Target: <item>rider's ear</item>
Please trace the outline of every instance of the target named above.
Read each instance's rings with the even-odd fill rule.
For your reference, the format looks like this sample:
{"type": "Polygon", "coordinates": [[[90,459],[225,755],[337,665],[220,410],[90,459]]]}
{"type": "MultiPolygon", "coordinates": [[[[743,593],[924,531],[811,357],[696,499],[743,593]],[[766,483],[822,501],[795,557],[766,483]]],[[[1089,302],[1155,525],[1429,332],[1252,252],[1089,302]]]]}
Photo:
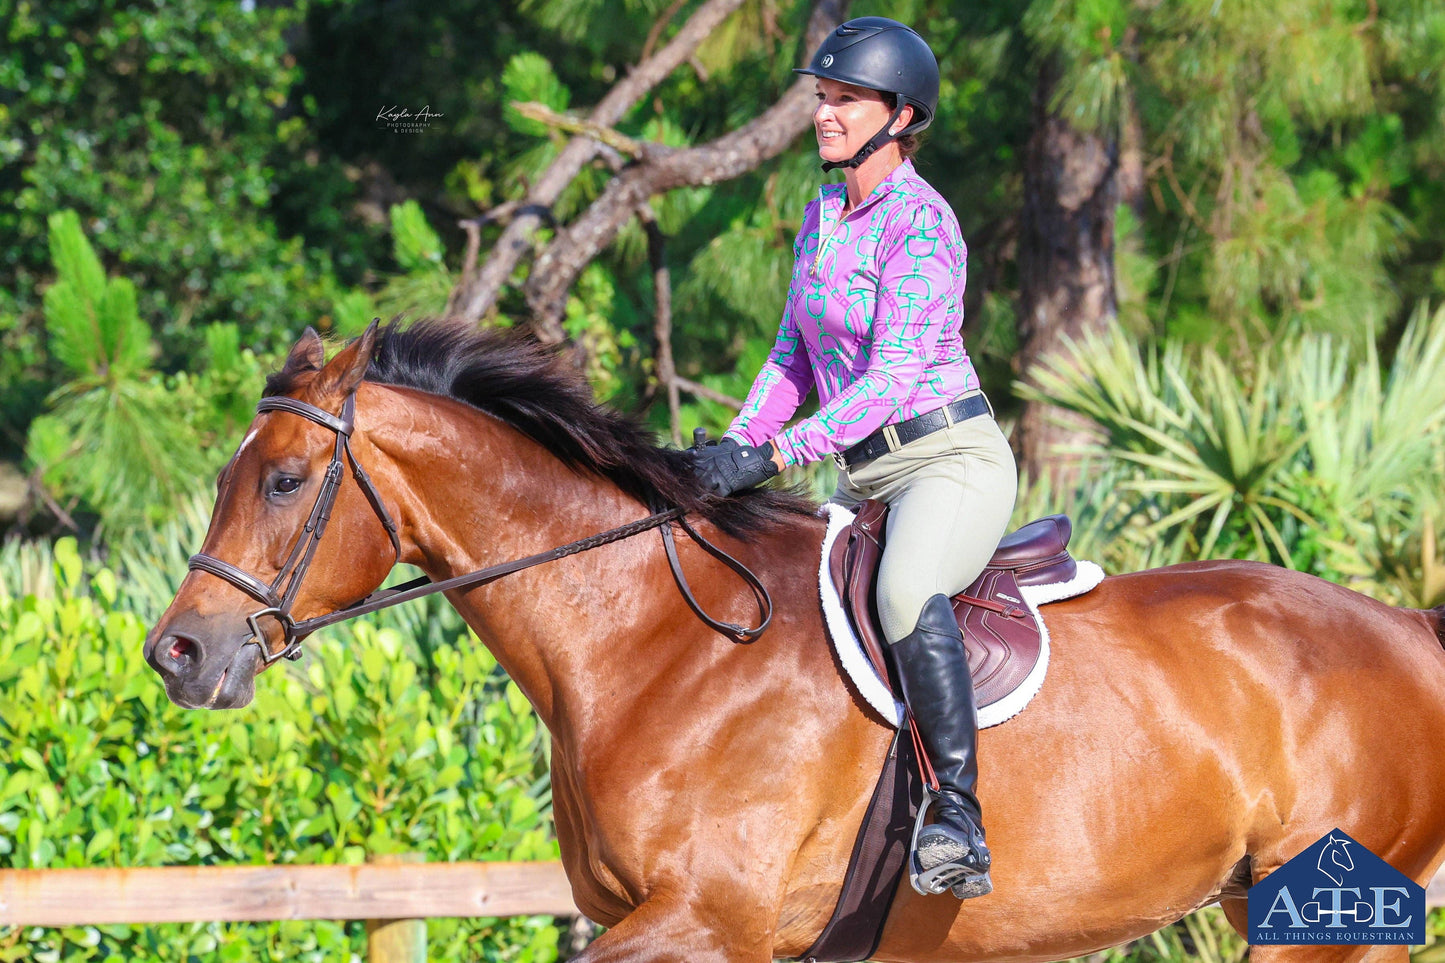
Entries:
{"type": "Polygon", "coordinates": [[[362,380],[371,360],[377,336],[379,322],[375,319],[362,335],[337,354],[323,371],[321,384],[325,393],[345,396],[354,392],[362,380]]]}
{"type": "Polygon", "coordinates": [[[898,120],[893,125],[889,132],[895,135],[913,122],[915,111],[912,105],[904,105],[904,109],[900,112],[898,120]]]}
{"type": "Polygon", "coordinates": [[[308,326],[291,350],[283,366],[283,375],[293,375],[306,371],[318,371],[322,369],[324,361],[324,345],[322,339],[312,327],[308,326]]]}

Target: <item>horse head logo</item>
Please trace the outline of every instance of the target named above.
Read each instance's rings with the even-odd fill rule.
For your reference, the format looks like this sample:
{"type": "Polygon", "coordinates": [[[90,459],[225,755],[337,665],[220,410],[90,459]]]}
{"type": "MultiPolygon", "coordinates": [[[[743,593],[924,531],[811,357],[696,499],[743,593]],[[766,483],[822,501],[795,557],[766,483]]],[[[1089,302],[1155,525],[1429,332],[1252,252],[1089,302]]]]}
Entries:
{"type": "Polygon", "coordinates": [[[1317,868],[1338,886],[1343,884],[1345,873],[1355,869],[1353,858],[1348,850],[1351,840],[1337,838],[1331,832],[1327,844],[1320,854],[1318,861],[1317,868]]]}

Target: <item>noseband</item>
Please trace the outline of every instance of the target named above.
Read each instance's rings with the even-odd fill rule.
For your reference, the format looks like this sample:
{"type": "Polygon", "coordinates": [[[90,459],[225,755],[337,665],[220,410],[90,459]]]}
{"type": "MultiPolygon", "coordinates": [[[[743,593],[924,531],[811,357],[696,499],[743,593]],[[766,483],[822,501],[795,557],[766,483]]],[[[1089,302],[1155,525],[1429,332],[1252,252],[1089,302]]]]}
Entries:
{"type": "Polygon", "coordinates": [[[540,553],[434,583],[424,576],[395,587],[382,590],[337,611],[297,622],[290,611],[327,525],[341,485],[344,458],[390,538],[395,555],[393,565],[401,559],[398,531],[372,481],[349,448],[356,403],[354,392],[348,396],[338,417],[308,403],[282,396],[261,399],[256,412],[281,411],[299,415],[337,433],[334,450],[314,506],[285,563],[269,585],[232,564],[201,552],[190,557],[187,568],[217,576],[266,605],[246,618],[265,666],[282,659],[299,660],[303,639],[320,628],[430,594],[479,586],[520,570],[611,543],[656,528],[661,528],[666,556],[683,598],[703,623],[739,643],[750,643],[760,637],[772,620],[772,602],[767,590],[753,572],[712,544],[688,524],[681,509],[657,511],[643,519],[540,553]],[[762,618],[756,628],[715,620],[704,612],[690,590],[676,550],[670,526],[674,521],[703,549],[738,574],[753,592],[762,618]],[[267,615],[277,620],[283,632],[283,647],[275,653],[270,652],[258,621],[267,615]]]}
{"type": "Polygon", "coordinates": [[[298,623],[291,617],[291,609],[327,525],[339,491],[345,460],[388,534],[398,561],[400,552],[397,530],[372,482],[351,451],[349,441],[353,428],[355,393],[347,397],[339,417],[306,402],[286,397],[263,398],[257,405],[257,412],[282,411],[302,416],[336,433],[335,447],[314,506],[285,563],[269,585],[232,564],[203,553],[194,554],[188,561],[189,570],[206,572],[220,577],[267,606],[246,618],[260,651],[263,662],[268,666],[283,657],[294,661],[299,658],[305,633],[298,632],[298,623]],[[267,616],[276,619],[283,631],[284,646],[273,654],[268,649],[257,620],[267,616]]]}

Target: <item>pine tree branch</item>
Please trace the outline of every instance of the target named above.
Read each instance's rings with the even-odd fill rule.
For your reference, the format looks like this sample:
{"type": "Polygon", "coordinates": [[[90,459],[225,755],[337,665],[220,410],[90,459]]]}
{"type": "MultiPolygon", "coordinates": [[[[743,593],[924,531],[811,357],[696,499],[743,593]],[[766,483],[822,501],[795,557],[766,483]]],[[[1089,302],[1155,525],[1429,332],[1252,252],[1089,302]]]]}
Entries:
{"type": "Polygon", "coordinates": [[[525,204],[523,198],[499,204],[474,218],[460,220],[456,223],[468,236],[458,282],[450,291],[443,316],[449,318],[457,317],[459,313],[458,300],[471,290],[476,281],[481,242],[481,229],[491,223],[507,224],[518,214],[529,214],[536,217],[543,223],[551,223],[551,208],[525,204]]]}
{"type": "Polygon", "coordinates": [[[643,204],[636,213],[647,235],[649,260],[654,273],[654,288],[656,303],[656,311],[654,331],[657,344],[656,369],[658,382],[666,389],[669,407],[670,431],[673,443],[682,447],[680,407],[680,392],[684,390],[690,393],[741,410],[744,402],[701,384],[677,375],[672,349],[672,310],[670,276],[665,259],[665,239],[650,204],[643,204]]]}
{"type": "Polygon", "coordinates": [[[681,376],[675,376],[673,380],[679,388],[697,396],[740,410],[744,405],[743,401],[699,383],[681,376]]]}
{"type": "Polygon", "coordinates": [[[481,218],[462,220],[457,223],[467,234],[467,240],[460,279],[458,283],[449,294],[443,316],[452,317],[456,309],[455,301],[458,293],[469,286],[475,274],[480,248],[481,225],[486,222],[481,218]]]}
{"type": "MultiPolygon", "coordinates": [[[[548,210],[587,163],[596,155],[598,143],[587,137],[574,137],[536,181],[523,202],[531,210],[519,210],[504,230],[486,260],[463,291],[452,298],[455,316],[475,323],[494,308],[505,284],[531,243],[532,235],[543,222],[536,209],[548,210]]],[[[740,6],[744,0],[706,0],[661,50],[643,61],[609,91],[591,112],[589,120],[600,127],[611,127],[621,120],[632,106],[692,55],[700,42],[740,6]]]]}
{"type": "MultiPolygon", "coordinates": [[[[622,227],[650,197],[684,186],[708,185],[740,176],[780,153],[810,125],[814,80],[803,76],[765,113],[740,129],[701,146],[667,152],[631,166],[612,180],[593,204],[577,220],[560,231],[535,263],[524,290],[534,327],[544,340],[559,340],[567,293],[588,263],[610,244],[622,227]]],[[[812,51],[844,18],[848,0],[818,0],[810,17],[806,49],[812,51]]]]}
{"type": "Polygon", "coordinates": [[[535,324],[541,330],[559,328],[567,293],[588,264],[609,245],[640,204],[653,196],[680,187],[712,184],[742,175],[783,151],[810,123],[808,105],[813,95],[812,79],[796,83],[775,106],[743,128],[704,145],[672,152],[653,161],[632,166],[610,182],[598,199],[577,220],[562,230],[538,259],[523,290],[535,324]]]}
{"type": "Polygon", "coordinates": [[[567,133],[587,137],[620,153],[636,159],[644,159],[655,154],[672,150],[672,148],[635,139],[585,118],[581,118],[557,112],[539,102],[513,102],[511,106],[521,115],[567,133]]]}
{"type": "MultiPolygon", "coordinates": [[[[80,532],[79,527],[69,512],[58,503],[49,493],[40,477],[40,471],[38,467],[28,478],[28,492],[39,500],[66,529],[75,532],[80,532]]],[[[74,501],[70,507],[75,508],[74,501]]]]}
{"type": "Polygon", "coordinates": [[[684,5],[687,0],[674,0],[667,9],[660,15],[651,28],[645,40],[641,54],[639,59],[646,61],[651,55],[666,26],[684,5]]]}

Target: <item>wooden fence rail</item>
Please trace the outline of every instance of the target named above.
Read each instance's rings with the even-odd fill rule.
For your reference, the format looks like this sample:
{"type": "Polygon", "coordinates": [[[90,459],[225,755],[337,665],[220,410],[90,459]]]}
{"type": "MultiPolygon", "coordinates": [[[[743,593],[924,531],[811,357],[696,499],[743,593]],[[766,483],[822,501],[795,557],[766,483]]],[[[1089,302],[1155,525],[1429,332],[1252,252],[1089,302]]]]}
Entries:
{"type": "Polygon", "coordinates": [[[577,915],[560,862],[464,862],[452,863],[279,866],[225,866],[100,869],[0,870],[0,925],[72,926],[118,923],[301,920],[375,920],[442,917],[577,915]]]}
{"type": "MultiPolygon", "coordinates": [[[[300,920],[324,919],[377,921],[442,917],[570,916],[579,914],[559,862],[380,863],[359,865],[171,867],[126,869],[0,870],[0,925],[70,926],[121,923],[300,920]]],[[[1445,874],[1443,870],[1427,887],[1427,906],[1445,906],[1445,874]]]]}

